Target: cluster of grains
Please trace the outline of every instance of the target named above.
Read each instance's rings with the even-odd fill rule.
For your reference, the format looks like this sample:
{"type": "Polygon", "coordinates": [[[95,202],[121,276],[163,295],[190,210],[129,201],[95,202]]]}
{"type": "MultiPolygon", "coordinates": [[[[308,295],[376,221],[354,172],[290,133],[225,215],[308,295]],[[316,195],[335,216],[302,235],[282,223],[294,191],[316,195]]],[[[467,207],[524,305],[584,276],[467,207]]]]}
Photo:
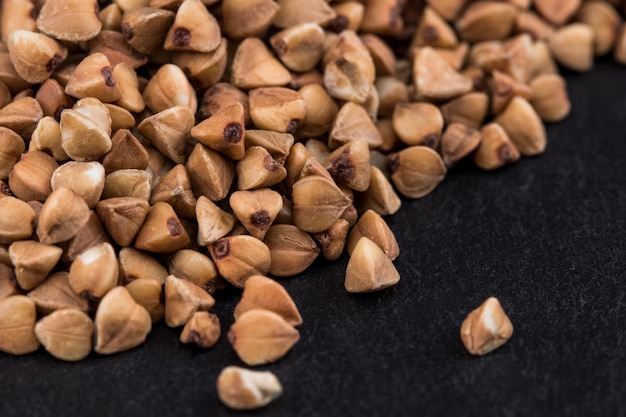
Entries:
{"type": "MultiPolygon", "coordinates": [[[[298,341],[302,319],[292,299],[273,277],[294,276],[305,270],[320,255],[332,261],[349,252],[344,288],[351,292],[376,291],[398,283],[400,277],[392,262],[399,254],[398,243],[383,218],[399,210],[402,196],[419,199],[434,190],[458,161],[468,157],[486,171],[544,151],[547,142],[543,122],[555,122],[567,116],[571,106],[557,64],[580,72],[591,69],[594,57],[613,52],[617,61],[626,64],[626,33],[620,14],[626,7],[624,0],[582,2],[578,0],[511,0],[505,1],[421,0],[2,0],[0,13],[0,350],[21,356],[42,346],[57,358],[75,362],[93,351],[104,355],[141,345],[155,321],[181,328],[180,341],[210,349],[222,334],[212,294],[228,285],[244,289],[227,337],[242,361],[251,366],[277,361],[298,341]]],[[[229,407],[247,409],[265,405],[283,391],[273,375],[229,367],[218,377],[219,396],[229,407]]],[[[463,325],[462,336],[471,353],[483,354],[503,343],[513,331],[498,303],[488,302],[463,325]]]]}

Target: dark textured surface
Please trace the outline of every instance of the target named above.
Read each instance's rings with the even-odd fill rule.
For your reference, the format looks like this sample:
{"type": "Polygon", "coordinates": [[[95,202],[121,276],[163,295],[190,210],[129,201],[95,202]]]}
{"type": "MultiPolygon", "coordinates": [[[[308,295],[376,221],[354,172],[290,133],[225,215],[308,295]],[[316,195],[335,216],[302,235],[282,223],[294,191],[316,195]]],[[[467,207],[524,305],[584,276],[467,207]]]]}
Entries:
{"type": "MultiPolygon", "coordinates": [[[[422,200],[404,202],[400,212],[388,220],[402,247],[396,265],[402,276],[399,285],[376,294],[356,296],[342,290],[346,258],[334,263],[318,262],[303,276],[282,281],[299,306],[304,320],[300,341],[283,360],[262,368],[274,371],[284,384],[284,395],[265,409],[251,414],[267,416],[411,416],[626,415],[626,265],[624,248],[626,240],[626,70],[605,59],[590,74],[567,76],[574,110],[565,122],[548,127],[549,143],[545,155],[526,159],[499,172],[485,173],[465,165],[453,171],[437,190],[422,200]],[[464,316],[490,295],[498,296],[515,326],[514,336],[504,347],[483,358],[467,355],[457,335],[464,316]]],[[[178,331],[158,325],[141,348],[108,357],[93,355],[81,363],[60,363],[42,350],[22,358],[0,354],[0,416],[123,416],[127,415],[204,416],[229,414],[216,398],[215,379],[222,366],[240,363],[223,335],[215,349],[204,352],[183,347],[178,341],[178,331]]],[[[235,291],[221,296],[215,309],[226,331],[238,296],[235,291]]]]}

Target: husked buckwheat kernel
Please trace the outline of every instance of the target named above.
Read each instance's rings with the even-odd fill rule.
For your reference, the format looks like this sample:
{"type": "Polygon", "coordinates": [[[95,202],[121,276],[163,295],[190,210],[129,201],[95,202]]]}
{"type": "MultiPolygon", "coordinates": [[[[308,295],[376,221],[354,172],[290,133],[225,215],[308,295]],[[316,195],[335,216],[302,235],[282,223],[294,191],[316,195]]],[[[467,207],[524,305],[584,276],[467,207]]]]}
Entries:
{"type": "Polygon", "coordinates": [[[75,292],[71,287],[69,283],[69,272],[57,272],[47,277],[42,283],[32,290],[28,292],[27,296],[35,302],[36,306],[37,312],[43,315],[49,314],[57,310],[68,309],[74,309],[87,313],[89,308],[88,300],[75,292]]]}
{"type": "Polygon", "coordinates": [[[62,162],[68,160],[69,158],[62,146],[62,140],[59,122],[52,117],[46,116],[39,120],[36,128],[33,133],[29,145],[29,151],[42,151],[49,154],[58,162],[62,162]]]}
{"type": "Polygon", "coordinates": [[[0,351],[16,355],[23,355],[33,352],[39,348],[39,342],[35,335],[35,330],[36,314],[35,303],[27,297],[22,295],[13,295],[0,300],[0,351]]]}
{"type": "Polygon", "coordinates": [[[486,93],[478,92],[470,92],[448,102],[440,107],[440,109],[446,124],[461,123],[470,127],[477,129],[481,126],[489,111],[489,98],[486,93]]]}
{"type": "Polygon", "coordinates": [[[13,101],[0,109],[0,125],[10,129],[17,133],[27,142],[35,129],[39,121],[43,116],[43,111],[38,101],[31,97],[25,97],[19,98],[16,94],[13,101]]]}
{"type": "Polygon", "coordinates": [[[46,244],[52,244],[66,241],[76,236],[89,219],[89,208],[83,198],[79,196],[67,187],[60,187],[50,193],[46,199],[40,213],[36,231],[40,242],[46,244]]]}
{"type": "Polygon", "coordinates": [[[70,109],[66,109],[61,112],[60,117],[61,146],[67,155],[71,158],[77,161],[86,161],[97,160],[111,150],[112,144],[110,136],[112,120],[109,111],[100,100],[91,97],[87,97],[80,100],[70,109]]]}
{"type": "Polygon", "coordinates": [[[546,19],[556,25],[561,26],[574,14],[581,4],[581,0],[534,0],[533,4],[536,10],[546,19]]]}
{"type": "Polygon", "coordinates": [[[329,228],[341,215],[350,204],[350,200],[345,195],[332,180],[323,177],[318,175],[310,175],[298,180],[293,186],[292,194],[293,204],[293,213],[292,213],[294,224],[303,231],[312,233],[321,232],[329,228]]]}
{"type": "Polygon", "coordinates": [[[24,201],[43,201],[49,196],[52,191],[51,184],[51,179],[58,166],[57,162],[49,155],[41,151],[30,151],[23,154],[20,159],[14,166],[8,176],[9,186],[14,195],[24,201]]]}
{"type": "Polygon", "coordinates": [[[7,44],[11,60],[18,74],[25,80],[30,83],[34,84],[43,82],[49,78],[51,74],[56,68],[67,56],[68,52],[66,48],[58,42],[50,38],[45,35],[25,30],[17,30],[10,33],[7,44]]]}
{"type": "Polygon", "coordinates": [[[253,275],[265,275],[269,272],[271,264],[271,256],[270,251],[266,244],[262,241],[254,237],[247,235],[237,235],[222,238],[213,243],[209,247],[209,254],[217,267],[221,276],[236,287],[243,288],[247,278],[253,275]]]}
{"type": "Polygon", "coordinates": [[[200,287],[189,281],[170,275],[166,278],[165,287],[165,322],[170,327],[176,327],[185,325],[196,311],[208,311],[215,303],[213,297],[200,287]]]}
{"type": "Polygon", "coordinates": [[[278,0],[277,3],[280,6],[273,20],[273,24],[277,27],[283,29],[305,23],[313,23],[324,26],[331,22],[336,16],[335,12],[325,0],[278,0]]]}
{"type": "Polygon", "coordinates": [[[189,135],[194,123],[193,110],[185,106],[177,106],[169,107],[144,119],[137,127],[137,131],[161,152],[175,163],[184,163],[189,145],[189,135]]]}
{"type": "Polygon", "coordinates": [[[572,23],[557,30],[548,37],[548,44],[556,61],[565,67],[576,71],[583,72],[591,70],[593,66],[594,50],[594,34],[592,29],[589,25],[582,23],[572,23]]]}
{"type": "Polygon", "coordinates": [[[235,225],[235,220],[233,215],[222,210],[208,198],[203,195],[198,198],[195,209],[198,226],[198,244],[201,246],[207,246],[213,243],[223,237],[231,231],[235,225]]]}
{"type": "Polygon", "coordinates": [[[217,342],[221,333],[220,323],[218,317],[214,314],[204,311],[199,311],[194,313],[192,317],[188,320],[183,329],[180,336],[180,342],[187,344],[194,344],[199,347],[205,349],[213,347],[217,342]]]}
{"type": "Polygon", "coordinates": [[[481,141],[481,137],[480,133],[477,129],[458,123],[451,123],[447,128],[442,137],[441,144],[441,152],[443,156],[443,160],[447,167],[451,167],[466,156],[475,150],[479,145],[481,141]]]}
{"type": "Polygon", "coordinates": [[[351,102],[346,102],[339,110],[331,126],[329,134],[329,147],[334,149],[346,143],[357,139],[366,141],[371,148],[376,148],[382,144],[382,137],[375,124],[366,111],[362,106],[351,102]]]}
{"type": "Polygon", "coordinates": [[[136,279],[125,285],[125,287],[131,296],[136,302],[147,310],[153,323],[160,321],[163,317],[165,312],[163,300],[163,288],[160,282],[155,279],[136,279]]]}
{"type": "Polygon", "coordinates": [[[28,240],[13,242],[9,247],[9,254],[11,262],[15,269],[14,271],[16,280],[21,288],[27,291],[31,290],[39,285],[46,279],[61,257],[62,249],[53,245],[45,245],[35,241],[28,240]]]}
{"type": "Polygon", "coordinates": [[[236,166],[237,182],[237,189],[242,191],[269,187],[278,184],[285,179],[287,172],[284,166],[273,158],[271,154],[266,149],[261,146],[252,146],[247,149],[242,159],[238,161],[236,166]]]}
{"type": "Polygon", "coordinates": [[[97,0],[49,0],[44,3],[40,11],[36,20],[37,28],[43,32],[59,40],[73,42],[79,42],[88,40],[96,36],[102,28],[102,24],[98,17],[97,8],[97,0]]]}
{"type": "Polygon", "coordinates": [[[430,100],[437,101],[451,99],[471,91],[473,86],[471,81],[457,72],[452,66],[431,47],[422,47],[415,55],[413,61],[413,77],[416,87],[417,98],[430,101],[430,100]]]}
{"type": "Polygon", "coordinates": [[[410,198],[418,198],[428,194],[437,187],[445,177],[447,170],[443,160],[440,155],[429,147],[425,146],[411,146],[399,152],[389,156],[389,161],[392,181],[400,193],[410,198]]]}
{"type": "Polygon", "coordinates": [[[247,311],[255,309],[264,309],[272,311],[282,316],[290,325],[295,326],[302,324],[303,320],[294,302],[282,285],[270,278],[259,275],[249,277],[245,284],[241,299],[235,308],[234,313],[235,320],[247,311]]]}
{"type": "Polygon", "coordinates": [[[241,223],[251,235],[261,240],[263,240],[267,232],[274,221],[280,210],[283,206],[283,201],[281,195],[277,192],[266,188],[248,191],[237,191],[232,193],[229,201],[231,208],[241,223]]]}
{"type": "Polygon", "coordinates": [[[577,21],[588,24],[593,32],[593,47],[595,56],[600,56],[608,54],[613,48],[617,34],[616,28],[618,27],[622,20],[614,7],[604,2],[584,2],[578,10],[575,17],[577,21]]]}
{"type": "Polygon", "coordinates": [[[120,24],[120,29],[127,43],[140,53],[150,55],[158,51],[163,45],[168,30],[174,20],[175,14],[171,11],[149,7],[140,7],[128,11],[123,14],[120,24]]]}
{"type": "Polygon", "coordinates": [[[520,157],[520,153],[509,137],[506,131],[498,123],[491,123],[482,127],[480,131],[481,135],[481,141],[477,149],[474,154],[474,161],[477,166],[485,170],[491,170],[499,168],[507,164],[517,161],[520,157]]]}
{"type": "Polygon", "coordinates": [[[370,209],[381,215],[390,215],[396,213],[400,208],[401,204],[401,200],[387,177],[378,167],[372,166],[370,170],[370,181],[368,189],[361,193],[356,193],[354,204],[359,213],[363,213],[370,209]]]}
{"type": "Polygon", "coordinates": [[[403,3],[399,0],[379,0],[366,2],[365,6],[363,22],[361,29],[365,32],[369,32],[382,35],[392,35],[401,33],[404,27],[403,19],[400,18],[403,3]]]}
{"type": "Polygon", "coordinates": [[[422,145],[437,149],[439,144],[440,138],[444,123],[443,115],[436,106],[426,103],[397,103],[393,113],[393,125],[395,134],[408,146],[422,145]]]}
{"type": "Polygon", "coordinates": [[[511,140],[522,155],[529,156],[540,154],[544,151],[547,143],[545,128],[539,116],[530,104],[523,97],[515,96],[503,111],[494,121],[500,125],[507,133],[511,140]]]}
{"type": "Polygon", "coordinates": [[[98,162],[82,162],[70,161],[58,167],[53,173],[51,179],[51,184],[52,190],[65,186],[84,199],[90,209],[93,209],[100,199],[105,185],[105,171],[103,166],[98,162]]]}
{"type": "Polygon", "coordinates": [[[508,75],[495,69],[492,73],[492,83],[491,87],[492,91],[492,97],[491,109],[493,114],[500,114],[509,103],[514,96],[519,96],[527,100],[531,99],[533,92],[529,86],[523,83],[517,81],[508,75]]]}
{"type": "Polygon", "coordinates": [[[556,122],[565,118],[570,113],[571,105],[567,92],[564,79],[557,74],[546,74],[535,77],[530,84],[532,91],[532,96],[530,103],[543,121],[550,122],[556,122]]]}
{"type": "Polygon", "coordinates": [[[366,237],[378,245],[383,251],[393,262],[399,255],[400,250],[396,239],[392,231],[380,215],[372,210],[366,210],[361,216],[349,234],[347,242],[347,250],[350,255],[362,237],[366,237]]]}
{"type": "Polygon", "coordinates": [[[292,71],[305,72],[313,69],[322,56],[325,37],[324,31],[319,25],[312,23],[303,23],[303,24],[292,26],[282,31],[277,33],[270,38],[270,43],[283,64],[292,71]]]}
{"type": "Polygon", "coordinates": [[[112,73],[120,89],[120,98],[113,103],[132,112],[138,113],[144,110],[145,106],[144,100],[139,90],[139,81],[136,73],[132,66],[127,63],[122,62],[114,66],[112,73]]]}
{"type": "Polygon", "coordinates": [[[122,246],[129,246],[132,242],[143,224],[150,209],[148,202],[144,199],[140,198],[126,197],[117,197],[102,200],[98,202],[95,208],[97,214],[102,224],[116,243],[122,246]]]}
{"type": "Polygon", "coordinates": [[[473,43],[489,40],[502,40],[509,36],[513,29],[516,13],[516,8],[512,5],[505,2],[487,1],[478,1],[470,4],[463,14],[456,22],[456,28],[462,38],[473,43]]]}
{"type": "Polygon", "coordinates": [[[231,69],[231,82],[235,87],[248,90],[261,87],[282,86],[288,84],[291,79],[290,73],[274,56],[271,52],[260,39],[252,37],[248,37],[241,42],[234,54],[231,69]]]}
{"type": "Polygon", "coordinates": [[[177,66],[173,64],[165,64],[159,68],[157,72],[149,81],[143,91],[143,98],[146,105],[152,112],[157,113],[161,112],[175,106],[181,106],[188,107],[191,111],[193,115],[197,109],[197,99],[195,91],[182,70],[177,66]]]}
{"type": "Polygon", "coordinates": [[[194,147],[185,164],[192,186],[193,191],[197,195],[203,196],[213,201],[219,201],[224,199],[227,195],[235,176],[235,171],[234,162],[219,152],[215,151],[200,143],[194,147]]]}
{"type": "Polygon", "coordinates": [[[376,291],[384,289],[397,283],[400,278],[399,274],[388,255],[375,243],[366,237],[361,237],[353,248],[346,270],[344,286],[347,291],[353,293],[358,293],[376,291]]]}
{"type": "Polygon", "coordinates": [[[260,408],[268,404],[282,394],[282,387],[279,381],[274,374],[268,371],[253,371],[238,367],[232,366],[228,366],[222,370],[217,380],[217,389],[220,400],[229,407],[236,410],[248,410],[260,408]]]}
{"type": "Polygon", "coordinates": [[[156,202],[150,209],[136,236],[134,246],[138,249],[158,253],[169,253],[174,252],[187,246],[190,242],[190,237],[173,209],[168,203],[162,202],[156,202]]]}
{"type": "Polygon", "coordinates": [[[108,243],[102,243],[86,250],[76,257],[70,266],[68,280],[71,287],[76,293],[90,300],[102,298],[106,293],[117,285],[119,274],[119,267],[115,252],[112,246],[108,243]]]}
{"type": "Polygon", "coordinates": [[[29,238],[34,232],[33,223],[35,219],[35,212],[27,203],[12,196],[0,197],[0,243],[5,244],[10,244],[17,241],[29,238]]]}
{"type": "Polygon", "coordinates": [[[426,7],[423,12],[420,22],[416,29],[412,44],[416,46],[428,46],[442,48],[455,48],[458,44],[458,39],[456,33],[440,15],[430,7],[426,7]]]}
{"type": "Polygon", "coordinates": [[[170,256],[168,263],[168,273],[178,278],[184,279],[204,289],[210,294],[219,288],[218,277],[218,272],[214,263],[207,255],[190,249],[183,249],[170,256]]]}
{"type": "Polygon", "coordinates": [[[39,341],[51,355],[59,359],[67,361],[78,361],[83,359],[92,351],[92,337],[94,330],[94,324],[90,317],[84,312],[74,309],[61,309],[54,312],[38,321],[35,326],[35,333],[39,341]]]}
{"type": "Polygon", "coordinates": [[[185,0],[178,9],[173,23],[170,28],[165,39],[164,50],[206,52],[210,52],[216,49],[219,45],[221,41],[221,32],[217,21],[200,0],[185,0]]]}
{"type": "Polygon", "coordinates": [[[263,241],[269,249],[271,260],[270,274],[278,277],[293,276],[306,270],[317,257],[320,251],[315,242],[308,233],[302,231],[297,227],[293,225],[283,224],[278,224],[270,227],[265,236],[263,241]]]}
{"type": "Polygon", "coordinates": [[[273,311],[262,309],[251,309],[240,315],[230,329],[228,333],[228,339],[240,359],[249,366],[254,366],[274,362],[286,355],[299,339],[299,332],[281,316],[273,311]]]}
{"type": "Polygon", "coordinates": [[[464,321],[460,332],[462,341],[469,353],[481,356],[486,354],[496,349],[505,343],[513,335],[513,327],[510,320],[502,308],[498,299],[494,297],[490,297],[479,307],[470,313],[464,321]]]}
{"type": "Polygon", "coordinates": [[[136,302],[125,287],[118,286],[109,291],[101,301],[95,315],[95,343],[94,350],[100,354],[107,355],[134,348],[145,341],[147,335],[151,329],[151,317],[147,310],[136,302]]]}
{"type": "Polygon", "coordinates": [[[118,256],[119,260],[120,278],[120,282],[123,286],[137,279],[154,279],[163,285],[168,274],[167,269],[163,266],[153,257],[146,253],[130,247],[126,247],[121,249],[118,256]]]}
{"type": "Polygon", "coordinates": [[[273,0],[222,0],[222,12],[223,16],[222,25],[222,29],[230,38],[241,39],[252,37],[259,35],[269,28],[276,14],[280,8],[279,4],[273,0]]]}
{"type": "Polygon", "coordinates": [[[180,164],[178,164],[165,174],[155,187],[152,190],[150,197],[150,204],[154,204],[161,201],[170,204],[176,213],[181,217],[192,219],[196,217],[195,210],[197,202],[192,190],[190,179],[184,166],[180,164]]]}
{"type": "Polygon", "coordinates": [[[146,170],[130,169],[120,169],[109,174],[105,177],[104,186],[102,193],[102,198],[107,199],[129,197],[142,199],[148,201],[150,197],[152,186],[152,176],[146,170]]]}
{"type": "Polygon", "coordinates": [[[16,30],[24,30],[35,31],[36,27],[34,12],[35,12],[35,4],[29,0],[4,0],[0,6],[0,33],[2,41],[6,41],[10,33],[16,30]]]}

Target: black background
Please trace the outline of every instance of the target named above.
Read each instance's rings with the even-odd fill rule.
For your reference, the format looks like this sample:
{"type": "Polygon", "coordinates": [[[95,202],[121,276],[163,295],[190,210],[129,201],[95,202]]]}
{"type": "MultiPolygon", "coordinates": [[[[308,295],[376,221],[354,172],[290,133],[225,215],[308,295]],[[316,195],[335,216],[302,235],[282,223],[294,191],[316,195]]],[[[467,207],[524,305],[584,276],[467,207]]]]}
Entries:
{"type": "Polygon", "coordinates": [[[281,280],[298,305],[304,318],[300,341],[280,362],[259,368],[274,371],[284,386],[284,395],[264,409],[253,413],[231,413],[218,400],[214,383],[220,370],[228,364],[242,365],[225,338],[238,296],[236,290],[221,295],[214,310],[221,318],[223,333],[217,346],[205,352],[180,345],[177,331],[158,324],[143,345],[131,351],[104,357],[93,354],[80,363],[63,363],[42,350],[20,358],[0,353],[0,416],[112,416],[135,415],[184,416],[242,415],[277,416],[489,416],[548,415],[613,416],[626,415],[626,225],[626,70],[605,58],[588,74],[566,73],[573,110],[565,122],[547,126],[549,140],[546,152],[493,173],[482,172],[466,164],[450,171],[448,177],[432,194],[420,200],[404,201],[400,212],[387,219],[400,244],[401,254],[395,263],[402,277],[398,285],[376,294],[351,295],[342,288],[347,256],[334,263],[318,261],[302,276],[281,280]],[[459,339],[459,327],[466,314],[491,295],[498,297],[514,325],[514,335],[506,345],[483,358],[470,357],[459,339]]]}

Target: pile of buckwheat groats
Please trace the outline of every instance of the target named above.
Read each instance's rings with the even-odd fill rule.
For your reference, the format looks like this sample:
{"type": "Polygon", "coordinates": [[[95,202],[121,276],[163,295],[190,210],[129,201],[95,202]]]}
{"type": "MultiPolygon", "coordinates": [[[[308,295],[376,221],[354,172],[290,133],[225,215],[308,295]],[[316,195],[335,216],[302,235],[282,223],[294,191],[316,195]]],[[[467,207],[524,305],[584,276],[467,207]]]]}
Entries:
{"type": "MultiPolygon", "coordinates": [[[[154,323],[164,319],[167,326],[181,328],[180,341],[209,349],[218,341],[222,325],[212,312],[213,294],[229,285],[244,289],[227,336],[240,359],[250,367],[281,359],[298,340],[301,317],[293,300],[273,277],[297,276],[320,255],[332,261],[349,252],[345,289],[356,293],[380,290],[397,283],[400,277],[392,262],[399,254],[398,243],[383,218],[398,211],[403,197],[420,198],[433,191],[460,159],[469,158],[479,167],[488,171],[544,151],[547,142],[543,122],[557,122],[568,115],[571,105],[557,65],[579,72],[592,69],[594,57],[613,53],[617,62],[626,63],[625,1],[537,0],[479,1],[457,0],[275,0],[3,0],[1,5],[0,84],[0,351],[21,356],[42,347],[59,359],[77,362],[94,351],[105,356],[141,345],[154,323]]],[[[281,394],[282,386],[274,374],[229,366],[217,378],[218,395],[227,406],[238,409],[260,408],[281,394]]],[[[499,347],[514,331],[497,299],[492,297],[468,316],[461,329],[462,340],[470,353],[481,355],[499,347]]]]}

